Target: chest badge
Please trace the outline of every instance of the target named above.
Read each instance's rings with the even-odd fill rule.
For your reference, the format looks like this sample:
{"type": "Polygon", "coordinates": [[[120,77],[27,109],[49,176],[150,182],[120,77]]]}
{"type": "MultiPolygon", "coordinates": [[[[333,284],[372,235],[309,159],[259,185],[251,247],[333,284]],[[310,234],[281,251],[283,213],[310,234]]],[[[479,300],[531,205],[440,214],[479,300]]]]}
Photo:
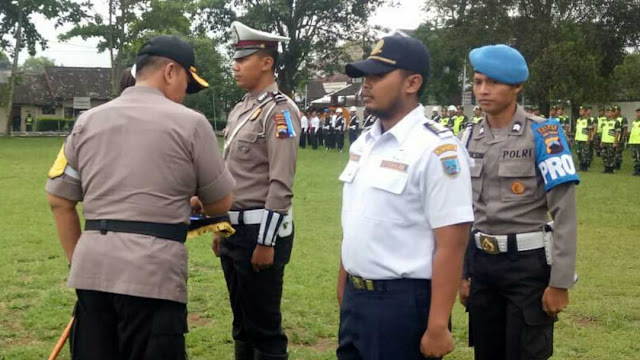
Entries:
{"type": "Polygon", "coordinates": [[[252,114],[250,118],[250,121],[252,121],[256,120],[261,113],[262,112],[262,108],[257,108],[252,114]]]}

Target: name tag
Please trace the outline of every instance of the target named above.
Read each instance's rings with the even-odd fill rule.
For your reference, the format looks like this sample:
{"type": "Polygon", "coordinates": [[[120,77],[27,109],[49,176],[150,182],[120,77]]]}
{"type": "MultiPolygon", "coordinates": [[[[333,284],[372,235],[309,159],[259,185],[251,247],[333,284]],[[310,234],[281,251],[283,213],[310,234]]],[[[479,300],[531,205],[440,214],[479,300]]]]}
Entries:
{"type": "Polygon", "coordinates": [[[384,168],[398,171],[403,172],[407,172],[408,166],[408,164],[397,162],[385,160],[383,160],[380,165],[381,168],[384,168]]]}

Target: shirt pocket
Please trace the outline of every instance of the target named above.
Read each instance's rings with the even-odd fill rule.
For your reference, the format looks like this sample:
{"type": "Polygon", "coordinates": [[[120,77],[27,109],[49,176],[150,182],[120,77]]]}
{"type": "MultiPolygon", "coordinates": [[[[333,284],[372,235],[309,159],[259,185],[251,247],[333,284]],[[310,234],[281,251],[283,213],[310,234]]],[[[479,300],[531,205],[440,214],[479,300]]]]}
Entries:
{"type": "Polygon", "coordinates": [[[473,167],[470,168],[470,173],[472,185],[473,196],[473,200],[475,201],[479,200],[482,190],[483,181],[482,172],[484,163],[484,159],[472,159],[474,163],[473,167]]]}
{"type": "Polygon", "coordinates": [[[500,161],[498,174],[500,178],[500,188],[501,200],[506,202],[513,201],[534,200],[538,187],[535,165],[531,158],[521,160],[506,160],[500,161]]]}
{"type": "Polygon", "coordinates": [[[408,179],[408,173],[394,170],[385,170],[387,169],[377,172],[380,174],[370,179],[370,183],[372,187],[392,194],[399,195],[403,192],[406,186],[408,179]]]}
{"type": "Polygon", "coordinates": [[[243,132],[238,134],[237,139],[237,144],[235,145],[238,158],[243,159],[251,159],[255,154],[256,141],[259,135],[255,132],[243,132]]]}

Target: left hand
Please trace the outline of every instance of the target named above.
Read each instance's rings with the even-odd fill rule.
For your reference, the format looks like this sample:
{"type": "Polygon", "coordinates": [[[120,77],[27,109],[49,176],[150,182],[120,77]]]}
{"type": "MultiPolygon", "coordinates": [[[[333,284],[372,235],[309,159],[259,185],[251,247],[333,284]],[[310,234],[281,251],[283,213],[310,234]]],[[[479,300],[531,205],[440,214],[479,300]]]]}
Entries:
{"type": "Polygon", "coordinates": [[[542,299],[542,306],[544,311],[550,316],[555,316],[566,308],[569,302],[569,298],[568,289],[559,288],[548,286],[545,290],[542,299]]]}
{"type": "Polygon", "coordinates": [[[267,269],[273,265],[274,259],[274,247],[257,244],[252,256],[251,261],[252,266],[255,272],[267,269]]]}
{"type": "Polygon", "coordinates": [[[190,204],[192,213],[195,214],[199,214],[201,213],[203,208],[202,204],[197,196],[192,196],[190,200],[190,204]]]}
{"type": "Polygon", "coordinates": [[[421,339],[420,346],[420,350],[423,356],[430,358],[439,358],[451,353],[454,349],[454,341],[451,333],[447,327],[435,330],[428,328],[421,339]]]}

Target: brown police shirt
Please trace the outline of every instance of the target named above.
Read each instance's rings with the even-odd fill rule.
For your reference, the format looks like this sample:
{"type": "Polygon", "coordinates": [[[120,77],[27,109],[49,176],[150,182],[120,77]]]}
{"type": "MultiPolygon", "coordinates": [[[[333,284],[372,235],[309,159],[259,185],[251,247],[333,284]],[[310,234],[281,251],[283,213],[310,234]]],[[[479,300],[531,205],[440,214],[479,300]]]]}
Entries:
{"type": "MultiPolygon", "coordinates": [[[[212,203],[228,195],[236,184],[223,163],[212,128],[204,116],[168,99],[157,89],[137,86],[126,89],[121,96],[106,104],[89,110],[78,119],[64,146],[64,151],[70,167],[77,171],[76,178],[66,173],[47,182],[46,191],[57,196],[83,202],[84,218],[97,220],[104,219],[138,221],[161,223],[189,223],[190,197],[197,194],[204,203],[212,203]]],[[[187,303],[187,251],[185,245],[179,242],[143,235],[109,232],[104,235],[97,231],[84,231],[74,252],[68,285],[75,288],[170,300],[187,303]]]]}
{"type": "Polygon", "coordinates": [[[292,190],[296,166],[298,137],[301,131],[301,127],[298,108],[290,99],[278,92],[277,84],[273,84],[258,94],[248,94],[229,114],[227,127],[225,131],[225,149],[224,158],[227,166],[236,181],[232,210],[263,208],[282,213],[288,212],[294,194],[292,190]],[[283,128],[289,122],[295,136],[284,135],[283,128]]]}
{"type": "Polygon", "coordinates": [[[546,193],[542,176],[536,165],[536,153],[532,123],[545,121],[544,119],[528,114],[519,105],[510,125],[501,129],[491,129],[485,118],[473,127],[473,132],[467,146],[474,165],[471,169],[475,223],[474,227],[484,233],[495,235],[541,231],[549,220],[549,213],[554,221],[553,265],[551,271],[550,285],[561,288],[570,288],[574,280],[576,249],[576,213],[575,184],[568,183],[557,186],[546,193]]]}

